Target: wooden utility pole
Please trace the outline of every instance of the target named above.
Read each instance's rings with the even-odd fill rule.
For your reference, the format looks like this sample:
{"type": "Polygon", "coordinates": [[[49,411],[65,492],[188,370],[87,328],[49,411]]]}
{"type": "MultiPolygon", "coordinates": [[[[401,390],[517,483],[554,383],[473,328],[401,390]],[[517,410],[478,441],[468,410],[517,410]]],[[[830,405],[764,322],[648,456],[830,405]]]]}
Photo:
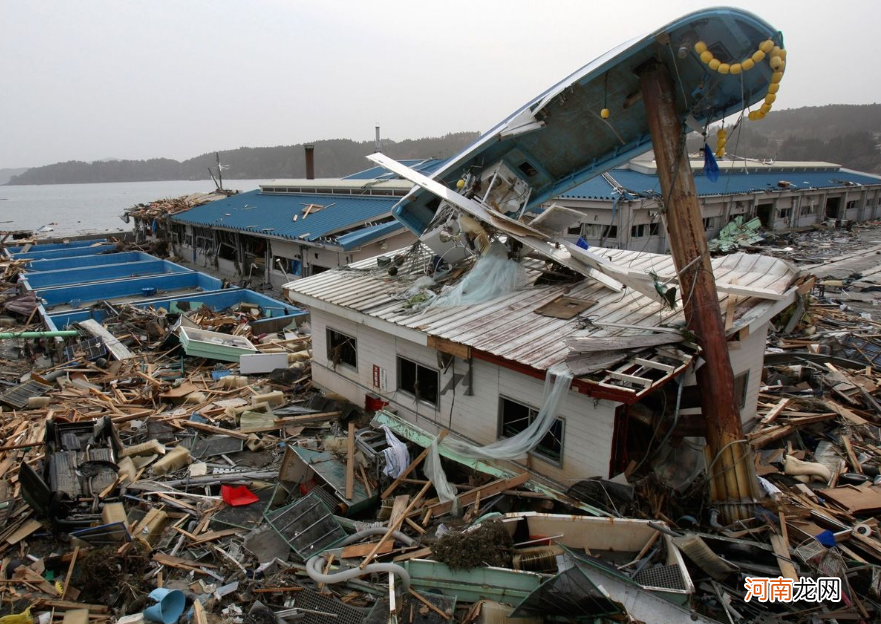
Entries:
{"type": "Polygon", "coordinates": [[[675,87],[667,67],[658,61],[640,70],[640,84],[647,115],[664,202],[665,217],[672,254],[678,275],[688,329],[696,336],[704,363],[697,371],[698,386],[701,390],[701,408],[706,424],[710,466],[711,498],[718,503],[723,517],[729,522],[752,517],[754,505],[760,494],[751,451],[744,437],[721,311],[693,176],[686,148],[685,134],[676,105],[675,87]]]}

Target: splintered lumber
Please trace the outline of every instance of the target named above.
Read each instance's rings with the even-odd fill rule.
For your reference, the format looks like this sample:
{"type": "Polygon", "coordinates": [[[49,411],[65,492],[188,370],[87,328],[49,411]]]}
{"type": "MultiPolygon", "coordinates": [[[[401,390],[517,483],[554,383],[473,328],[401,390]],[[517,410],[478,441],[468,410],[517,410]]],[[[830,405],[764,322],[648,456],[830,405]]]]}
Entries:
{"type": "MultiPolygon", "coordinates": [[[[388,487],[380,496],[381,500],[387,499],[391,494],[400,484],[427,456],[430,450],[430,447],[426,447],[388,487]]],[[[437,439],[438,445],[449,434],[449,430],[445,429],[438,435],[437,439]]]]}
{"type": "Polygon", "coordinates": [[[775,554],[780,571],[782,576],[797,581],[799,577],[793,565],[790,560],[791,556],[789,546],[785,539],[782,535],[772,534],[770,538],[771,545],[775,554]]]}
{"type": "MultiPolygon", "coordinates": [[[[529,479],[528,473],[523,473],[509,479],[500,479],[457,496],[457,501],[460,508],[475,503],[481,499],[484,499],[514,488],[518,487],[524,483],[529,479]]],[[[434,516],[441,515],[450,511],[453,509],[453,501],[448,502],[440,502],[429,507],[427,512],[434,516]]]]}
{"type": "Polygon", "coordinates": [[[355,422],[348,422],[347,449],[347,457],[345,487],[345,496],[346,500],[351,501],[354,495],[355,444],[355,422]]]}
{"type": "Polygon", "coordinates": [[[248,440],[250,435],[243,433],[214,426],[187,420],[180,423],[184,426],[202,431],[219,435],[223,435],[243,440],[248,440]]]}
{"type": "Polygon", "coordinates": [[[363,570],[376,555],[382,546],[391,536],[394,532],[398,530],[405,517],[414,509],[416,505],[423,497],[432,484],[429,480],[423,487],[414,499],[410,503],[396,521],[390,524],[388,529],[381,539],[358,567],[363,570]]]}
{"type": "Polygon", "coordinates": [[[395,523],[407,507],[409,503],[409,495],[400,495],[395,497],[389,521],[391,524],[395,523]]]}
{"type": "Polygon", "coordinates": [[[198,598],[193,603],[193,618],[194,624],[208,624],[208,620],[201,602],[198,598]]]}
{"type": "Polygon", "coordinates": [[[774,421],[779,415],[782,411],[792,400],[788,398],[784,398],[779,401],[777,405],[773,408],[762,418],[760,422],[762,425],[766,425],[774,421]]]}

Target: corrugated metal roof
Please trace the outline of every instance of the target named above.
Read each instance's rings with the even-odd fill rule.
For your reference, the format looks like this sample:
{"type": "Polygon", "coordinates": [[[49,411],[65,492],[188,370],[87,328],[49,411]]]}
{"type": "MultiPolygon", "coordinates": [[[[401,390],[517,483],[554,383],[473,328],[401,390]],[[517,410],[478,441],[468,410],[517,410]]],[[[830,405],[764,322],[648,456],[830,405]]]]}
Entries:
{"type": "MultiPolygon", "coordinates": [[[[400,160],[399,162],[425,175],[429,176],[447,162],[445,158],[444,160],[432,158],[426,159],[410,159],[400,160]]],[[[385,180],[397,178],[396,175],[381,167],[373,167],[344,177],[343,180],[353,180],[370,179],[385,180]]]]}
{"type": "Polygon", "coordinates": [[[313,242],[330,237],[326,242],[337,243],[333,235],[376,221],[390,221],[390,211],[397,201],[395,197],[318,194],[264,194],[257,191],[251,191],[196,207],[172,218],[176,222],[209,227],[220,227],[262,235],[301,240],[313,242]],[[310,204],[325,206],[320,210],[303,217],[304,209],[310,204]]]}
{"type": "Polygon", "coordinates": [[[396,232],[403,230],[404,226],[395,220],[389,222],[363,228],[338,237],[337,242],[345,250],[353,249],[369,242],[396,232]]]}
{"type": "MultiPolygon", "coordinates": [[[[761,192],[778,192],[798,190],[849,187],[856,185],[881,185],[881,179],[870,175],[842,169],[822,171],[807,171],[796,169],[774,168],[773,170],[750,173],[722,171],[717,182],[711,182],[700,169],[694,169],[694,176],[696,189],[699,196],[746,194],[761,192]],[[788,188],[782,188],[777,184],[782,181],[789,182],[792,186],[788,188]]],[[[659,176],[626,169],[615,169],[610,172],[611,177],[622,187],[634,195],[660,193],[659,176]]],[[[616,195],[614,189],[601,175],[574,188],[559,197],[566,199],[596,199],[612,201],[616,195]]]]}
{"type": "MultiPolygon", "coordinates": [[[[634,335],[645,334],[646,330],[603,327],[604,322],[650,327],[684,323],[681,304],[673,311],[634,291],[615,292],[590,278],[558,285],[532,286],[478,305],[451,307],[433,307],[415,313],[405,305],[412,282],[422,276],[432,254],[423,247],[402,266],[397,277],[389,277],[386,270],[378,268],[375,258],[284,285],[291,299],[319,308],[321,302],[338,306],[432,336],[450,340],[542,371],[567,358],[569,352],[564,340],[571,337],[634,335]],[[536,314],[537,309],[563,295],[597,302],[576,319],[564,320],[536,314]]],[[[734,254],[712,260],[719,284],[735,281],[739,286],[771,289],[781,293],[786,292],[796,274],[795,268],[785,261],[760,255],[734,254]]],[[[591,248],[595,252],[628,269],[654,272],[662,280],[675,274],[671,256],[640,252],[591,248]]],[[[740,296],[737,301],[733,331],[770,311],[777,302],[740,296]]],[[[540,275],[539,262],[529,264],[532,280],[540,275]]],[[[720,292],[720,301],[725,302],[728,296],[720,292]]],[[[385,254],[390,258],[403,252],[385,254]]]]}

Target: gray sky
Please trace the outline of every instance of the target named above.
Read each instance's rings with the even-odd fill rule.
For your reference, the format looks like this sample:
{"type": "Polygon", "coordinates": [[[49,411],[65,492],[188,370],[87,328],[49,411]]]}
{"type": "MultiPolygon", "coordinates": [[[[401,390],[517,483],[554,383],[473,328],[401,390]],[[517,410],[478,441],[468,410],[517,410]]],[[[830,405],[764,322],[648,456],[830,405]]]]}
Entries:
{"type": "MultiPolygon", "coordinates": [[[[297,0],[76,1],[0,0],[0,168],[38,165],[76,159],[172,157],[182,159],[218,149],[286,144],[329,138],[372,139],[374,123],[380,122],[384,136],[398,140],[465,130],[486,130],[539,92],[612,47],[711,3],[681,0],[525,1],[448,0],[444,2],[297,0]]],[[[783,32],[788,52],[787,73],[775,106],[785,108],[834,103],[864,104],[881,101],[877,62],[880,45],[874,29],[881,14],[881,1],[741,0],[736,6],[753,11],[783,32]]]]}

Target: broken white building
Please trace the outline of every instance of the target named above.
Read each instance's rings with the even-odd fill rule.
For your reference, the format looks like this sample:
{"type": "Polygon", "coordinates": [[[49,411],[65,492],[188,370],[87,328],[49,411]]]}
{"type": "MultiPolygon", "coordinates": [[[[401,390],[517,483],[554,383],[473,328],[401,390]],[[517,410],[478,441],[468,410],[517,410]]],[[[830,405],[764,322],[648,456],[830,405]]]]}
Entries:
{"type": "MultiPolygon", "coordinates": [[[[672,416],[680,378],[683,386],[676,416],[680,424],[700,422],[694,371],[701,361],[696,346],[683,331],[682,296],[678,295],[675,309],[630,288],[616,288],[532,258],[523,259],[529,282],[517,291],[472,306],[425,306],[441,286],[456,283],[468,269],[468,261],[448,273],[427,278],[437,258],[423,244],[286,284],[286,297],[312,310],[313,352],[312,372],[314,384],[358,404],[375,407],[379,400],[400,417],[431,433],[449,428],[453,435],[483,445],[524,430],[542,404],[543,381],[550,367],[565,360],[576,375],[552,429],[526,460],[527,468],[563,484],[576,479],[613,476],[646,453],[650,436],[672,416]]],[[[713,260],[743,420],[754,417],[769,321],[797,299],[796,270],[786,261],[758,255],[734,254],[713,260]]],[[[626,274],[655,276],[660,285],[675,285],[675,271],[670,256],[619,250],[591,249],[626,274]]]]}

